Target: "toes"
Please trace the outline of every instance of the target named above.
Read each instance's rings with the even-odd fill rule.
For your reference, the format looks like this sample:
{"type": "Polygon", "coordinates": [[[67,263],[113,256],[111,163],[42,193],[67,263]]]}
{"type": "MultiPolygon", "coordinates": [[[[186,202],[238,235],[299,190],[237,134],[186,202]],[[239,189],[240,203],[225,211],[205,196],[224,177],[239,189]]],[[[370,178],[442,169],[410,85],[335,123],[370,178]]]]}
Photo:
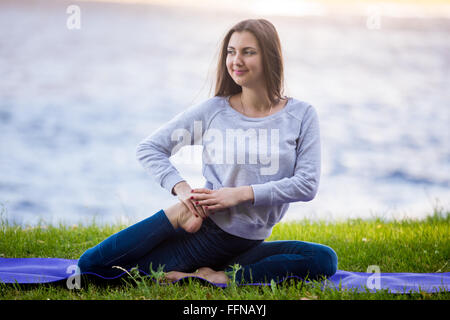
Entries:
{"type": "Polygon", "coordinates": [[[165,274],[165,279],[166,279],[170,281],[174,281],[180,279],[182,277],[179,272],[174,272],[172,271],[165,274]]]}
{"type": "Polygon", "coordinates": [[[173,281],[173,276],[169,273],[165,273],[164,278],[164,280],[169,281],[173,281]]]}

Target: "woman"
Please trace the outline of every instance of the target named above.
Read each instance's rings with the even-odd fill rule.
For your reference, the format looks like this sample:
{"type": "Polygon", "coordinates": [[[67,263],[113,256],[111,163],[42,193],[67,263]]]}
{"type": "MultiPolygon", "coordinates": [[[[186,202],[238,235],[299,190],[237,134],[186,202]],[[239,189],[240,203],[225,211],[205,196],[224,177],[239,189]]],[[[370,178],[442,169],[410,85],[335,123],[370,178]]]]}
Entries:
{"type": "Polygon", "coordinates": [[[173,281],[183,277],[195,275],[216,283],[228,283],[232,264],[238,264],[242,267],[235,277],[237,282],[262,282],[279,281],[287,276],[314,279],[333,275],[337,269],[337,256],[333,249],[324,245],[300,241],[263,241],[271,235],[272,227],[282,219],[291,202],[313,200],[319,185],[321,161],[319,124],[315,109],[308,103],[281,95],[283,84],[283,66],[280,43],[276,29],[266,19],[249,19],[238,23],[230,29],[223,41],[218,66],[215,96],[185,110],[140,143],[137,149],[137,158],[162,187],[178,197],[177,203],[113,235],[84,253],[78,262],[82,272],[92,272],[108,277],[122,272],[117,266],[127,269],[137,266],[144,272],[163,264],[166,278],[173,281]],[[207,179],[204,188],[194,189],[182,178],[169,160],[183,145],[203,145],[203,175],[207,179]]]}

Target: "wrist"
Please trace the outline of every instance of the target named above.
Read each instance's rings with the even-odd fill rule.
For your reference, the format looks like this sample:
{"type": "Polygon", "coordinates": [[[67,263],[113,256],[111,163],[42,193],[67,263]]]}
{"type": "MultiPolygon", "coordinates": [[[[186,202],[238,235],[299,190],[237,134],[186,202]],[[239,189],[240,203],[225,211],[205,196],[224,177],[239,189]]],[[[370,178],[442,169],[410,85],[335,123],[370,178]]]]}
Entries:
{"type": "Polygon", "coordinates": [[[172,192],[173,195],[177,195],[184,190],[189,190],[189,193],[192,189],[188,183],[184,180],[179,182],[173,187],[172,192]]]}
{"type": "Polygon", "coordinates": [[[253,188],[250,186],[242,186],[237,188],[238,189],[238,193],[240,196],[240,202],[246,202],[251,201],[253,204],[254,198],[253,188]]]}

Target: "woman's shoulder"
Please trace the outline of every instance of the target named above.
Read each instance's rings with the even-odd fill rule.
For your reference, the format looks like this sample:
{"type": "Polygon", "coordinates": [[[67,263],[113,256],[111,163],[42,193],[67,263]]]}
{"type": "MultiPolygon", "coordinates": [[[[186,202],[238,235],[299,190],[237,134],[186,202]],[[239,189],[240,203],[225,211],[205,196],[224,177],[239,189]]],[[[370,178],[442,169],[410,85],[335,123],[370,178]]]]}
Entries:
{"type": "Polygon", "coordinates": [[[290,106],[287,110],[287,112],[297,119],[301,121],[303,120],[305,116],[311,116],[311,114],[315,114],[316,113],[316,109],[312,104],[307,101],[297,98],[293,97],[289,97],[290,101],[290,106]]]}
{"type": "Polygon", "coordinates": [[[224,103],[226,97],[216,96],[208,98],[207,98],[193,104],[190,108],[197,109],[202,109],[205,111],[218,109],[218,107],[223,107],[224,103]]]}
{"type": "Polygon", "coordinates": [[[186,116],[190,115],[190,116],[206,118],[210,117],[221,110],[223,105],[223,101],[222,101],[221,97],[210,97],[212,98],[207,98],[190,104],[185,110],[181,112],[180,116],[186,116]]]}
{"type": "Polygon", "coordinates": [[[305,100],[299,99],[301,98],[291,97],[292,96],[288,97],[291,101],[291,104],[295,106],[297,109],[300,108],[307,108],[312,105],[311,103],[305,100]]]}

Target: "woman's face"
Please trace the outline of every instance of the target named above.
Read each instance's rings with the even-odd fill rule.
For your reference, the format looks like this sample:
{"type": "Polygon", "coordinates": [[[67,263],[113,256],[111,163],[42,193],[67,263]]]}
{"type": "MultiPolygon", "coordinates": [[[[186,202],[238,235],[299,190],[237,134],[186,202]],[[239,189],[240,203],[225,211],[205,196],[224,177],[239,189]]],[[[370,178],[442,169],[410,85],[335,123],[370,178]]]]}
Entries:
{"type": "Polygon", "coordinates": [[[234,32],[230,38],[228,45],[227,51],[226,64],[228,72],[234,81],[240,86],[255,87],[262,85],[263,75],[262,56],[257,40],[251,32],[244,31],[242,32],[234,32]],[[241,70],[245,72],[236,72],[241,70]]]}

